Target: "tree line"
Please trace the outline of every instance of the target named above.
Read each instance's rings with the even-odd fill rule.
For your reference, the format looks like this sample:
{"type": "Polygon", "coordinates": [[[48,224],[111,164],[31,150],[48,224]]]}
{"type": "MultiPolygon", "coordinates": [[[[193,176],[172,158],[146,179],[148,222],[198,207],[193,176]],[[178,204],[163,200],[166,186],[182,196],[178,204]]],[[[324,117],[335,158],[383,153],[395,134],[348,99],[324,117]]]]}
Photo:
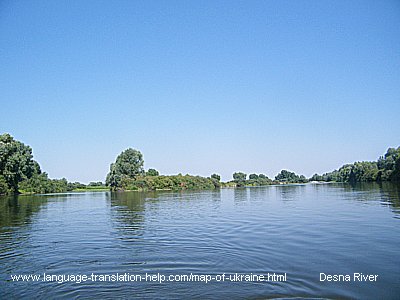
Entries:
{"type": "Polygon", "coordinates": [[[400,147],[396,148],[389,148],[385,154],[379,157],[377,161],[367,161],[355,162],[351,164],[345,164],[337,170],[323,174],[323,175],[315,174],[309,179],[313,181],[336,182],[345,182],[349,183],[366,182],[378,182],[387,181],[400,182],[400,147]]]}
{"type": "Polygon", "coordinates": [[[9,134],[2,134],[0,137],[0,195],[8,194],[29,193],[35,194],[38,193],[55,193],[71,191],[105,188],[104,184],[100,182],[92,182],[88,185],[77,182],[68,182],[65,178],[59,179],[49,179],[47,173],[42,171],[38,162],[33,159],[32,151],[31,147],[26,145],[21,142],[16,140],[9,134]]]}
{"type": "Polygon", "coordinates": [[[116,161],[110,165],[110,170],[106,179],[106,185],[113,190],[161,190],[165,189],[172,190],[195,189],[212,189],[222,187],[233,187],[258,186],[287,183],[306,183],[308,181],[304,175],[298,175],[293,172],[283,170],[272,180],[263,174],[253,174],[248,175],[242,172],[234,172],[232,181],[224,182],[220,181],[221,177],[217,174],[213,174],[209,177],[192,176],[188,174],[184,175],[180,174],[176,175],[159,175],[158,171],[154,169],[150,169],[146,172],[143,167],[144,163],[142,152],[134,149],[130,148],[125,150],[117,156],[116,161]]]}
{"type": "Polygon", "coordinates": [[[309,180],[303,175],[299,175],[287,170],[283,170],[276,175],[273,180],[264,174],[248,174],[241,172],[236,172],[232,174],[233,180],[223,183],[219,174],[213,174],[209,177],[205,177],[189,175],[162,175],[155,169],[144,170],[144,160],[141,152],[131,148],[122,151],[111,165],[104,184],[100,182],[92,182],[87,185],[77,182],[68,182],[65,178],[59,179],[50,179],[47,173],[42,171],[39,164],[33,158],[32,151],[30,147],[14,139],[10,134],[1,134],[0,139],[0,194],[35,193],[52,193],[85,190],[107,189],[114,190],[156,190],[211,189],[223,187],[261,186],[275,184],[305,183],[309,181],[338,182],[347,182],[351,183],[369,181],[400,181],[400,148],[389,148],[386,153],[375,162],[356,162],[352,164],[346,164],[337,170],[321,175],[315,174],[309,180]]]}

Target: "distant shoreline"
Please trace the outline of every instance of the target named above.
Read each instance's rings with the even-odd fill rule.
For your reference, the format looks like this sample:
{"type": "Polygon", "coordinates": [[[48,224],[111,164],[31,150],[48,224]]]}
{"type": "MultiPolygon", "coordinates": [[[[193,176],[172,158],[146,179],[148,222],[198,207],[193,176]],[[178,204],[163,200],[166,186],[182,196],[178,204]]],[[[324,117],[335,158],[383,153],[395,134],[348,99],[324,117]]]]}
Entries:
{"type": "MultiPolygon", "coordinates": [[[[308,182],[306,183],[285,183],[265,185],[251,186],[253,185],[239,186],[222,186],[217,188],[211,189],[167,189],[145,190],[146,189],[138,190],[120,190],[114,191],[107,187],[103,188],[83,189],[78,189],[70,191],[63,192],[43,193],[21,193],[15,196],[38,196],[61,195],[69,194],[92,193],[106,192],[121,193],[131,192],[146,193],[168,191],[174,192],[191,191],[209,191],[227,189],[235,189],[256,188],[271,187],[294,186],[316,185],[337,184],[350,184],[343,182],[308,182]]],[[[16,195],[0,195],[0,197],[11,197],[16,195]]],[[[369,182],[372,183],[377,183],[375,182],[369,182]]]]}

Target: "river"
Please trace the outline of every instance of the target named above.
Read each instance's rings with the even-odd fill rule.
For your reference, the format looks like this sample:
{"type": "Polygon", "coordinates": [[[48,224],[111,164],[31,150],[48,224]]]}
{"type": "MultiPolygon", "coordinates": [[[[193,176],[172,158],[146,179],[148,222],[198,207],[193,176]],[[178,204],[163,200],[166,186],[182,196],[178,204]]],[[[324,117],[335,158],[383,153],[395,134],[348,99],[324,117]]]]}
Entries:
{"type": "Polygon", "coordinates": [[[339,184],[305,184],[242,188],[205,191],[164,191],[147,193],[135,192],[114,193],[108,192],[75,193],[10,197],[0,198],[0,299],[106,298],[169,299],[256,299],[291,298],[400,299],[400,187],[389,184],[366,184],[354,186],[339,184]],[[29,282],[23,281],[22,275],[36,275],[38,282],[29,277],[29,282]],[[285,275],[285,280],[275,281],[274,275],[285,275]]]}

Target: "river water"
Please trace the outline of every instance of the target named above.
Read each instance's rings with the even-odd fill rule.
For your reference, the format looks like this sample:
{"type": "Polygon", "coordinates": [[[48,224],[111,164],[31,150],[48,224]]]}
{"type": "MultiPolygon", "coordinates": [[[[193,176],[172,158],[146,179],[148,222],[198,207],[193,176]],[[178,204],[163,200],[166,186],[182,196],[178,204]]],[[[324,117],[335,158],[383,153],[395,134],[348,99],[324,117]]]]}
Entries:
{"type": "Polygon", "coordinates": [[[256,299],[289,298],[400,299],[400,186],[369,184],[354,186],[335,184],[306,184],[206,191],[160,192],[145,193],[135,192],[116,193],[106,192],[78,193],[9,197],[0,198],[0,299],[107,298],[168,299],[256,299]],[[340,275],[330,279],[350,277],[350,281],[328,281],[328,275],[340,275]],[[273,273],[286,276],[285,281],[273,281],[273,273]],[[40,276],[37,282],[30,277],[24,282],[22,275],[40,276]],[[58,281],[43,281],[45,274],[58,281]],[[354,273],[374,276],[354,278],[354,273]],[[256,276],[246,281],[252,275],[264,275],[264,280],[256,276]]]}

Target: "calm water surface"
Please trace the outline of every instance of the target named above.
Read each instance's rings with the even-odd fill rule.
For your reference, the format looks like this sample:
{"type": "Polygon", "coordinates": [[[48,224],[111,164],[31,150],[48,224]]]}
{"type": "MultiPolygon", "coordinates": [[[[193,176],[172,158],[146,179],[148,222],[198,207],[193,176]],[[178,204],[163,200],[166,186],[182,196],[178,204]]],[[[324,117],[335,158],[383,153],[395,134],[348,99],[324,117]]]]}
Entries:
{"type": "Polygon", "coordinates": [[[399,186],[374,184],[357,186],[327,184],[323,185],[307,185],[275,186],[207,191],[141,193],[135,192],[118,193],[100,192],[0,198],[0,299],[105,298],[172,299],[246,299],[301,298],[400,299],[400,190],[399,186]],[[123,274],[211,274],[266,274],[270,272],[287,273],[287,282],[164,282],[88,282],[81,283],[63,282],[12,282],[11,275],[23,274],[123,274]],[[320,282],[320,272],[328,274],[351,274],[355,272],[378,275],[377,282],[320,282]]]}

